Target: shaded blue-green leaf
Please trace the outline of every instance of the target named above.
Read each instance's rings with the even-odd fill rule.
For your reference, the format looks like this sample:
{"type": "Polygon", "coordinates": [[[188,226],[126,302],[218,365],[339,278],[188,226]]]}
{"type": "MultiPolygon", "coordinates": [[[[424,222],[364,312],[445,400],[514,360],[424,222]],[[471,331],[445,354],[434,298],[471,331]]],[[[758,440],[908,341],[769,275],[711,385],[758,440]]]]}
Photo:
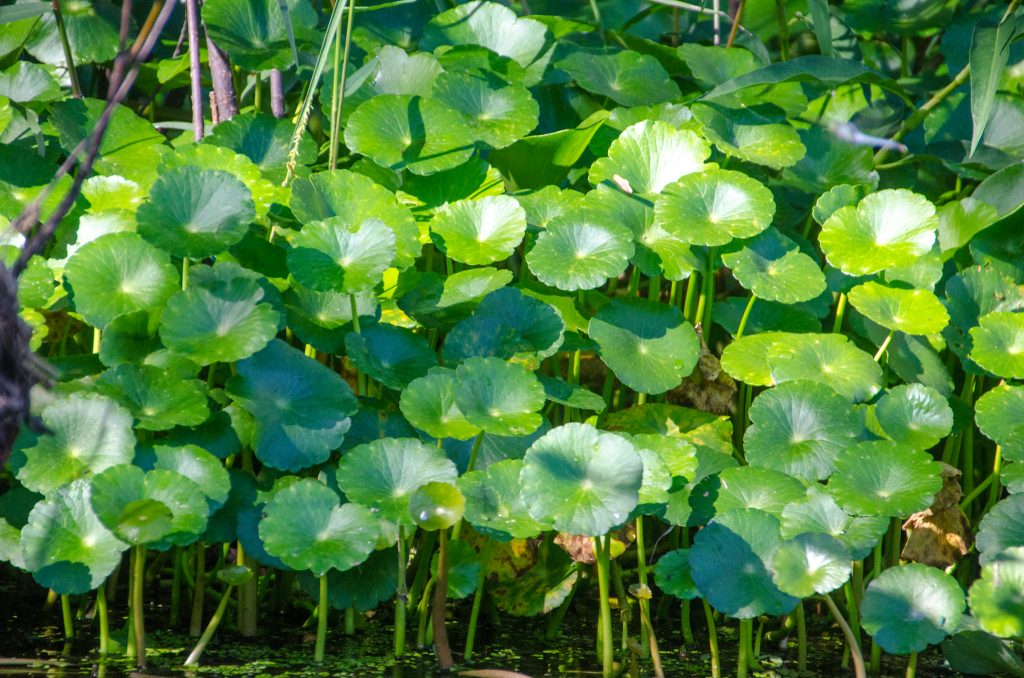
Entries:
{"type": "Polygon", "coordinates": [[[374,323],[362,328],[360,333],[350,332],[345,339],[346,354],[360,371],[391,389],[401,390],[414,380],[423,376],[433,367],[437,367],[437,356],[424,337],[405,328],[382,323],[374,323]]]}
{"type": "Polygon", "coordinates": [[[357,403],[347,383],[336,373],[279,340],[275,340],[260,352],[237,364],[237,375],[229,379],[225,387],[228,394],[254,417],[253,449],[256,455],[267,466],[293,472],[326,461],[332,450],[338,448],[349,426],[348,416],[356,411],[357,403]]]}
{"type": "Polygon", "coordinates": [[[861,621],[864,628],[887,653],[906,654],[923,651],[930,645],[938,643],[957,629],[965,607],[964,593],[955,579],[940,570],[916,563],[886,569],[866,589],[861,607],[861,621]]]}
{"type": "Polygon", "coordinates": [[[628,297],[614,299],[603,307],[591,320],[588,333],[598,344],[602,361],[608,365],[623,384],[638,392],[657,394],[678,386],[682,379],[691,373],[696,365],[700,352],[699,342],[692,326],[687,322],[678,308],[639,298],[628,297]]]}
{"type": "Polygon", "coordinates": [[[635,106],[656,104],[680,97],[680,90],[659,62],[652,56],[628,50],[608,53],[580,50],[573,52],[554,64],[574,78],[579,86],[588,91],[608,98],[622,106],[635,106]]]}

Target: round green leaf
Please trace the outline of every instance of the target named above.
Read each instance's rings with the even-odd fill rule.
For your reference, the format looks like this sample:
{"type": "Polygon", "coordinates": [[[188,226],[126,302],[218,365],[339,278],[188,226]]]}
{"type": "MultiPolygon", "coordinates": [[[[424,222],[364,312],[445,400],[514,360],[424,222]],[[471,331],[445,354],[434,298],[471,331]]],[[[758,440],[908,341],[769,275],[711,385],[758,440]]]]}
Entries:
{"type": "Polygon", "coordinates": [[[290,36],[313,38],[318,16],[312,6],[299,0],[254,0],[240,3],[229,0],[211,0],[202,4],[202,20],[215,43],[228,53],[234,63],[249,71],[263,71],[273,69],[286,69],[294,63],[294,57],[290,47],[290,36]]]}
{"type": "Polygon", "coordinates": [[[825,595],[842,586],[851,575],[850,551],[839,541],[831,536],[819,533],[806,533],[781,543],[772,558],[772,578],[776,585],[784,592],[799,598],[809,597],[814,594],[825,595]]]}
{"type": "Polygon", "coordinates": [[[949,322],[949,316],[944,306],[932,292],[922,289],[904,289],[885,286],[871,280],[850,290],[848,294],[849,303],[861,313],[876,323],[888,329],[914,335],[935,334],[941,331],[949,322]]]}
{"type": "Polygon", "coordinates": [[[944,397],[932,388],[919,384],[895,386],[879,400],[875,407],[875,416],[887,436],[897,442],[921,449],[928,449],[936,445],[952,431],[954,419],[953,411],[944,397]]]}
{"type": "Polygon", "coordinates": [[[740,466],[723,469],[719,474],[720,486],[714,505],[716,514],[723,514],[733,509],[757,509],[779,517],[782,511],[789,503],[803,498],[806,490],[800,480],[781,472],[754,466],[740,466]]]}
{"type": "Polygon", "coordinates": [[[406,169],[415,174],[426,175],[458,166],[470,158],[474,149],[475,135],[460,113],[437,100],[415,96],[387,94],[375,97],[357,107],[350,117],[345,132],[345,143],[353,151],[368,157],[379,165],[395,171],[406,169]]]}
{"type": "Polygon", "coordinates": [[[66,268],[67,280],[73,291],[75,308],[92,326],[103,329],[119,315],[141,310],[150,311],[160,309],[177,290],[179,285],[177,272],[166,254],[146,242],[136,233],[113,233],[99,238],[81,247],[68,261],[66,268]]]}
{"type": "Polygon", "coordinates": [[[722,260],[731,270],[735,278],[756,297],[785,304],[793,304],[814,299],[826,289],[825,276],[812,258],[799,250],[796,244],[773,228],[769,228],[749,241],[744,242],[735,252],[722,253],[722,260]]]}
{"type": "MultiPolygon", "coordinates": [[[[77,65],[112,61],[117,55],[119,15],[118,8],[112,3],[101,0],[80,3],[68,2],[61,3],[63,21],[73,61],[77,65]]],[[[62,41],[53,12],[47,12],[39,18],[26,46],[29,52],[42,62],[65,68],[64,52],[62,48],[62,41]]]]}
{"type": "Polygon", "coordinates": [[[618,185],[624,180],[631,192],[643,194],[660,193],[664,187],[691,173],[701,171],[710,152],[709,144],[690,130],[679,130],[664,122],[644,120],[625,129],[609,148],[607,157],[597,159],[591,166],[588,179],[594,187],[603,182],[611,182],[618,185]]]}
{"type": "Polygon", "coordinates": [[[379,535],[378,521],[368,508],[352,503],[340,505],[338,494],[315,479],[304,478],[275,493],[263,509],[264,516],[259,525],[259,534],[269,554],[278,558],[289,567],[296,570],[309,570],[316,576],[322,576],[332,569],[344,571],[361,563],[374,551],[379,535]]]}
{"type": "MultiPolygon", "coordinates": [[[[806,150],[796,129],[790,124],[777,121],[777,117],[769,117],[756,107],[744,108],[730,108],[708,103],[699,103],[691,107],[692,114],[702,125],[704,135],[715,144],[722,153],[745,161],[767,166],[776,170],[794,165],[805,156],[806,150]]],[[[777,111],[773,105],[768,107],[777,111]]]]}
{"type": "Polygon", "coordinates": [[[381,221],[394,232],[394,243],[396,250],[394,265],[401,269],[409,267],[420,254],[419,229],[410,211],[398,202],[394,194],[368,177],[348,170],[335,170],[316,173],[307,178],[296,179],[292,185],[292,197],[290,206],[296,218],[303,223],[326,220],[331,217],[340,217],[350,227],[372,219],[381,221]]]}
{"type": "Polygon", "coordinates": [[[891,267],[910,265],[931,250],[936,238],[937,221],[933,204],[922,196],[905,189],[887,189],[867,196],[855,206],[848,206],[838,209],[823,223],[819,241],[829,263],[850,275],[866,275],[891,267]]]}
{"type": "Polygon", "coordinates": [[[457,484],[465,498],[465,519],[481,534],[503,541],[532,538],[539,534],[545,528],[529,514],[529,507],[520,488],[520,475],[524,462],[519,459],[508,459],[487,465],[486,469],[471,471],[459,477],[457,484]]]}
{"type": "Polygon", "coordinates": [[[504,148],[530,133],[538,124],[539,107],[527,88],[517,84],[509,84],[494,73],[448,71],[441,74],[434,83],[432,94],[433,98],[462,113],[477,138],[493,148],[504,148]]]}
{"type": "Polygon", "coordinates": [[[412,381],[402,390],[400,398],[400,409],[410,423],[436,438],[455,438],[461,440],[466,440],[478,434],[480,429],[469,422],[456,404],[455,395],[456,378],[455,370],[446,368],[433,368],[424,376],[412,381]]]}
{"type": "Polygon", "coordinates": [[[569,73],[584,90],[606,97],[619,104],[626,107],[649,105],[670,101],[680,96],[680,90],[661,64],[652,56],[629,50],[606,53],[578,49],[557,63],[557,67],[569,73]]]}
{"type": "Polygon", "coordinates": [[[971,612],[985,630],[997,636],[1007,638],[1018,638],[1024,635],[1024,548],[1017,547],[1008,549],[982,568],[981,578],[974,581],[970,588],[970,604],[971,612]]]}
{"type": "Polygon", "coordinates": [[[246,156],[223,146],[208,144],[193,144],[180,146],[171,153],[162,153],[158,172],[162,174],[173,169],[188,168],[226,172],[242,182],[250,192],[254,204],[255,216],[261,220],[266,215],[274,203],[287,204],[287,190],[263,177],[258,167],[246,156]]]}
{"type": "Polygon", "coordinates": [[[173,168],[162,173],[150,189],[147,201],[140,205],[136,213],[139,234],[152,244],[175,256],[199,258],[220,254],[242,239],[255,215],[251,192],[241,181],[226,172],[218,170],[202,170],[193,166],[173,168]]]}
{"type": "Polygon", "coordinates": [[[253,417],[253,450],[262,463],[270,467],[294,472],[326,461],[331,451],[339,447],[350,424],[348,417],[357,410],[357,403],[348,385],[338,374],[279,340],[274,340],[262,351],[237,364],[237,375],[230,378],[225,387],[226,392],[253,417]]]}
{"type": "Polygon", "coordinates": [[[484,196],[475,200],[462,200],[442,206],[435,214],[430,224],[432,237],[442,251],[454,260],[471,265],[483,265],[503,260],[509,257],[522,240],[526,230],[526,214],[515,199],[509,196],[484,196]]]}
{"type": "Polygon", "coordinates": [[[702,596],[719,611],[740,619],[748,619],[764,614],[783,614],[791,610],[799,600],[777,589],[768,569],[774,554],[781,542],[778,519],[769,513],[756,509],[736,509],[719,515],[696,535],[690,553],[690,563],[693,579],[702,596]]]}
{"type": "Polygon", "coordinates": [[[191,543],[205,530],[209,509],[201,488],[188,478],[174,471],[157,469],[146,472],[136,466],[124,464],[107,469],[93,478],[91,499],[92,505],[99,519],[122,540],[135,545],[145,544],[159,547],[161,542],[182,546],[191,543]]]}
{"type": "Polygon", "coordinates": [[[539,439],[527,450],[520,479],[523,496],[532,517],[543,524],[550,524],[557,530],[585,536],[600,536],[626,521],[637,504],[643,476],[643,464],[633,445],[620,436],[602,432],[587,424],[569,423],[550,431],[539,439]]]}
{"type": "Polygon", "coordinates": [[[768,228],[775,213],[775,203],[770,191],[759,182],[740,172],[709,168],[703,172],[689,174],[667,186],[655,203],[655,223],[683,241],[693,245],[716,246],[724,245],[737,238],[750,238],[768,228]]]}
{"type": "Polygon", "coordinates": [[[350,332],[345,339],[346,354],[359,370],[389,388],[400,391],[415,379],[425,376],[430,369],[437,366],[437,356],[424,337],[402,327],[381,323],[374,323],[361,328],[361,333],[350,332]]]}
{"type": "Polygon", "coordinates": [[[861,621],[864,628],[887,653],[906,654],[923,651],[930,645],[938,643],[958,628],[965,605],[964,594],[956,580],[938,569],[915,563],[887,569],[867,587],[861,606],[861,621]]]}
{"type": "Polygon", "coordinates": [[[228,472],[218,458],[206,450],[195,445],[187,444],[175,447],[163,445],[155,446],[151,466],[143,466],[136,457],[135,463],[144,467],[147,471],[151,468],[172,471],[187,478],[199,486],[212,508],[216,509],[223,505],[228,499],[231,488],[231,479],[228,472]]]}
{"type": "Polygon", "coordinates": [[[205,421],[209,415],[206,398],[206,389],[201,381],[194,379],[180,379],[170,371],[148,365],[129,364],[120,365],[104,372],[96,382],[96,391],[115,399],[127,408],[138,421],[137,427],[144,430],[160,431],[179,426],[197,426],[205,421]]]}
{"type": "Polygon", "coordinates": [[[471,357],[496,357],[517,362],[534,369],[547,357],[555,354],[562,343],[565,324],[553,307],[544,302],[525,295],[516,288],[505,287],[491,293],[483,299],[471,317],[456,324],[446,337],[443,350],[445,364],[453,365],[471,357]]]}
{"type": "Polygon", "coordinates": [[[435,531],[449,528],[462,520],[466,503],[466,499],[456,485],[446,482],[429,482],[416,489],[409,499],[409,511],[413,521],[420,528],[429,531],[435,531]]]}
{"type": "Polygon", "coordinates": [[[265,347],[277,334],[280,315],[267,301],[266,290],[259,284],[257,276],[230,262],[218,262],[212,267],[193,267],[189,287],[171,297],[161,318],[160,336],[168,348],[200,365],[206,365],[217,362],[234,362],[248,357],[265,347]]]}
{"type": "Polygon", "coordinates": [[[355,447],[344,455],[339,462],[337,476],[340,488],[350,500],[378,510],[381,518],[410,526],[414,523],[409,512],[410,498],[417,489],[430,482],[454,483],[458,474],[454,463],[447,458],[441,450],[410,438],[385,438],[355,447]]]}
{"type": "Polygon", "coordinates": [[[1001,384],[988,391],[977,400],[975,407],[976,423],[983,434],[1001,446],[1004,458],[1013,461],[1024,461],[1024,387],[1001,384]]]}
{"type": "Polygon", "coordinates": [[[765,332],[757,334],[746,335],[729,343],[722,352],[721,363],[723,370],[735,379],[753,386],[770,386],[774,384],[771,367],[767,359],[769,349],[777,343],[787,343],[792,335],[784,332],[765,332]]]}
{"type": "Polygon", "coordinates": [[[302,285],[310,289],[320,291],[332,290],[348,294],[372,289],[381,282],[383,272],[391,265],[396,253],[395,234],[380,220],[371,218],[356,224],[349,223],[344,217],[331,217],[324,220],[305,224],[292,240],[292,246],[287,255],[288,268],[294,278],[302,285]]]}
{"type": "MultiPolygon", "coordinates": [[[[284,179],[294,125],[287,119],[278,119],[266,114],[261,113],[256,115],[241,115],[219,122],[204,139],[204,143],[223,147],[249,158],[260,170],[267,179],[279,185],[284,179]]],[[[309,133],[304,132],[300,138],[297,161],[299,165],[311,165],[317,160],[317,147],[309,133]]]]}
{"type": "Polygon", "coordinates": [[[976,545],[980,554],[979,559],[983,565],[993,562],[1002,553],[1011,548],[1024,547],[1024,494],[1014,494],[999,501],[983,518],[978,529],[976,545]]]}
{"type": "Polygon", "coordinates": [[[455,404],[469,423],[490,434],[502,436],[518,436],[529,435],[541,425],[543,419],[538,412],[543,406],[545,401],[544,390],[534,375],[518,365],[510,364],[497,358],[469,358],[456,368],[454,391],[455,404]]]}
{"type": "Polygon", "coordinates": [[[588,333],[599,346],[601,358],[615,373],[621,382],[635,391],[652,394],[662,393],[679,385],[683,379],[693,371],[700,353],[700,345],[693,327],[686,321],[679,308],[635,297],[615,298],[603,307],[590,321],[588,333]]]}
{"type": "Polygon", "coordinates": [[[881,389],[881,369],[872,357],[849,342],[845,336],[836,334],[789,334],[785,340],[773,341],[766,352],[773,382],[780,383],[796,380],[807,380],[825,384],[841,395],[854,402],[868,400],[881,389]]]}
{"type": "Polygon", "coordinates": [[[576,210],[550,221],[547,229],[540,234],[535,245],[526,258],[530,271],[545,284],[567,291],[596,288],[604,284],[609,278],[616,277],[625,270],[634,251],[632,235],[626,228],[614,223],[608,223],[583,210],[576,210]]]}
{"type": "Polygon", "coordinates": [[[663,591],[677,598],[689,600],[699,597],[700,593],[692,578],[688,549],[678,549],[664,554],[655,565],[655,583],[663,591]]]}
{"type": "Polygon", "coordinates": [[[134,455],[135,438],[132,429],[132,416],[112,399],[96,394],[73,394],[65,398],[58,399],[43,410],[42,417],[47,433],[39,437],[35,445],[25,450],[26,461],[16,474],[18,479],[26,488],[48,496],[69,482],[120,464],[130,463],[134,455]]]}
{"type": "Polygon", "coordinates": [[[821,485],[815,484],[809,487],[805,499],[789,503],[783,510],[781,516],[781,530],[783,539],[790,539],[804,533],[817,533],[829,535],[839,540],[849,549],[851,559],[860,560],[868,556],[875,545],[888,529],[890,521],[886,516],[851,516],[841,508],[833,497],[821,485]]]}
{"type": "Polygon", "coordinates": [[[824,480],[832,474],[836,456],[860,434],[863,427],[861,417],[849,402],[826,385],[805,381],[792,381],[764,391],[755,398],[749,412],[751,424],[744,434],[744,449],[748,464],[768,468],[809,480],[824,480]]]}
{"type": "Polygon", "coordinates": [[[120,565],[122,552],[129,547],[103,525],[93,510],[90,499],[91,487],[87,480],[77,480],[63,487],[50,498],[35,504],[21,533],[21,549],[24,567],[31,572],[37,583],[58,593],[71,595],[84,594],[101,586],[112,572],[120,565]]]}
{"type": "Polygon", "coordinates": [[[993,312],[981,317],[979,326],[970,329],[970,335],[974,343],[970,356],[981,367],[1000,377],[1018,379],[1024,378],[1024,313],[1002,312],[993,312]]]}
{"type": "Polygon", "coordinates": [[[829,489],[843,508],[854,514],[905,517],[929,507],[942,485],[939,464],[926,452],[890,441],[870,441],[852,445],[840,453],[835,462],[835,471],[829,481],[829,489]]]}
{"type": "Polygon", "coordinates": [[[519,18],[514,11],[498,3],[475,0],[459,5],[434,16],[423,30],[420,48],[431,51],[442,45],[479,45],[514,61],[527,70],[523,84],[529,88],[539,83],[546,67],[549,57],[550,40],[546,26],[542,23],[529,18],[519,18]]]}

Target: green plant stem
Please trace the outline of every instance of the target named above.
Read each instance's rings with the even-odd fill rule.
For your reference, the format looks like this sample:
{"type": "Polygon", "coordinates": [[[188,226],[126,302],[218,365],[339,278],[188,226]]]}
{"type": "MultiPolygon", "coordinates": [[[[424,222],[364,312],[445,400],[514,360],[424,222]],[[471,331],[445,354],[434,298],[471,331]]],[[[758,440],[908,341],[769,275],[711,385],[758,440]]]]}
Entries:
{"type": "Polygon", "coordinates": [[[847,624],[839,610],[829,595],[825,595],[821,598],[826,604],[843,633],[847,643],[853,661],[855,673],[855,678],[866,678],[866,674],[863,659],[857,638],[849,625],[847,624]]]}
{"type": "MultiPolygon", "coordinates": [[[[958,466],[960,450],[960,446],[963,436],[963,430],[946,438],[942,458],[943,462],[954,466],[958,466]]],[[[963,385],[960,392],[960,398],[966,405],[968,409],[973,409],[973,396],[975,384],[975,374],[967,374],[963,385]]]]}
{"type": "MultiPolygon", "coordinates": [[[[928,116],[931,112],[948,98],[952,93],[969,80],[971,68],[969,63],[947,85],[937,92],[924,104],[908,117],[904,121],[900,128],[892,137],[892,141],[900,141],[910,132],[917,128],[928,116]]],[[[876,166],[882,163],[889,151],[889,147],[883,147],[875,154],[874,159],[876,166]]]]}
{"type": "Polygon", "coordinates": [[[918,652],[911,652],[908,659],[908,662],[905,674],[906,678],[915,678],[918,658],[918,652]]]}
{"type": "Polygon", "coordinates": [[[738,658],[737,663],[737,678],[746,678],[748,674],[751,648],[751,642],[752,622],[749,620],[739,620],[738,658]]]}
{"type": "Polygon", "coordinates": [[[840,293],[837,303],[835,317],[832,329],[832,333],[837,333],[841,332],[847,304],[847,297],[846,293],[840,293]]]}
{"type": "Polygon", "coordinates": [[[72,94],[74,98],[82,98],[83,94],[77,73],[65,23],[60,6],[59,0],[51,0],[51,5],[55,23],[60,41],[71,86],[72,94]]]}
{"type": "Polygon", "coordinates": [[[721,665],[717,629],[714,617],[714,613],[707,601],[702,598],[701,601],[705,615],[709,639],[709,647],[711,670],[712,678],[721,678],[721,665]]]}
{"type": "Polygon", "coordinates": [[[394,657],[400,657],[404,655],[405,649],[406,621],[406,611],[408,599],[408,591],[406,581],[406,561],[404,541],[404,527],[399,523],[396,548],[397,554],[397,580],[395,604],[394,643],[394,657]]]}
{"type": "Polygon", "coordinates": [[[106,581],[97,588],[96,595],[96,616],[98,621],[99,631],[99,652],[100,656],[104,656],[108,653],[109,645],[109,617],[106,590],[106,581]]]}
{"type": "Polygon", "coordinates": [[[998,501],[1001,493],[1002,485],[1000,478],[1001,468],[1001,446],[997,445],[995,449],[993,460],[993,471],[989,477],[992,479],[990,483],[990,491],[984,513],[987,513],[998,501]]]}
{"type": "Polygon", "coordinates": [[[314,662],[319,664],[323,662],[325,653],[325,645],[329,607],[328,590],[328,582],[326,573],[319,575],[319,600],[317,610],[317,631],[314,652],[314,662]]]}
{"type": "Polygon", "coordinates": [[[234,585],[228,585],[218,604],[216,609],[199,639],[184,663],[185,666],[192,666],[197,664],[202,653],[214,635],[218,627],[224,616],[234,588],[234,585]]]}
{"type": "MultiPolygon", "coordinates": [[[[635,543],[637,551],[637,571],[638,583],[642,589],[648,590],[647,565],[647,558],[646,554],[643,516],[638,516],[635,521],[635,543]]],[[[645,648],[652,643],[649,638],[647,625],[641,624],[641,631],[640,642],[641,648],[645,648]]],[[[642,617],[646,614],[649,618],[649,600],[641,596],[638,601],[642,617]]]]}
{"type": "Polygon", "coordinates": [[[197,542],[195,546],[195,581],[193,591],[192,607],[190,621],[190,636],[195,637],[200,635],[202,627],[202,621],[205,593],[205,545],[201,542],[197,542]]]}
{"type": "MultiPolygon", "coordinates": [[[[257,594],[258,578],[255,576],[238,586],[238,625],[240,634],[244,637],[253,637],[257,636],[258,605],[257,594]]],[[[253,474],[252,449],[246,446],[242,451],[243,470],[250,474],[253,474]]],[[[240,566],[247,566],[247,557],[240,540],[236,545],[236,563],[240,566]]],[[[255,570],[254,566],[249,568],[255,570]]]]}
{"type": "Polygon", "coordinates": [[[344,624],[343,631],[345,635],[351,636],[355,634],[356,626],[356,615],[357,611],[355,607],[349,606],[344,611],[344,624]]]}
{"type": "Polygon", "coordinates": [[[610,537],[594,537],[594,545],[599,592],[599,629],[601,637],[601,652],[602,674],[603,678],[612,678],[614,674],[614,662],[611,615],[609,592],[610,551],[610,537]]]}
{"type": "Polygon", "coordinates": [[[649,601],[645,598],[639,598],[642,629],[644,629],[648,638],[648,645],[654,671],[655,678],[664,678],[664,673],[661,662],[660,654],[653,625],[651,619],[649,609],[649,601]]]}
{"type": "Polygon", "coordinates": [[[145,570],[146,550],[144,545],[137,545],[132,548],[134,556],[132,582],[132,618],[134,633],[134,639],[136,651],[136,664],[138,668],[146,668],[143,592],[143,584],[145,576],[145,570]]]}
{"type": "MultiPolygon", "coordinates": [[[[466,473],[468,473],[474,470],[475,466],[482,443],[485,433],[482,429],[477,435],[474,440],[470,456],[467,466],[466,473]]],[[[457,534],[452,538],[458,538],[457,534]]]]}
{"type": "Polygon", "coordinates": [[[464,654],[464,660],[467,662],[471,661],[474,650],[476,631],[486,582],[487,568],[490,552],[491,540],[486,540],[481,548],[480,556],[481,560],[481,565],[476,584],[465,645],[464,654]]]}
{"type": "MultiPolygon", "coordinates": [[[[993,484],[993,482],[998,483],[999,476],[1001,468],[1001,446],[997,445],[995,451],[995,458],[993,466],[993,471],[964,498],[960,504],[960,509],[966,513],[974,500],[993,484]]],[[[998,498],[998,487],[996,494],[998,498]]]]}
{"type": "Polygon", "coordinates": [[[757,298],[754,294],[751,294],[745,307],[745,309],[741,317],[735,337],[735,339],[740,339],[744,334],[745,329],[755,302],[757,298]]]}
{"type": "MultiPolygon", "coordinates": [[[[859,606],[859,601],[851,581],[847,581],[844,585],[844,591],[846,602],[848,621],[848,625],[851,631],[851,636],[855,643],[859,652],[860,645],[859,606]]],[[[854,580],[859,579],[860,586],[863,586],[863,563],[860,561],[855,561],[854,566],[854,580]]],[[[851,647],[851,655],[853,651],[851,647]]]]}
{"type": "Polygon", "coordinates": [[[648,281],[648,299],[651,301],[659,301],[661,294],[661,280],[660,276],[651,276],[648,281]]]}
{"type": "Polygon", "coordinates": [[[182,554],[182,549],[179,547],[174,547],[172,553],[172,571],[171,594],[168,617],[170,626],[177,627],[180,618],[181,606],[181,592],[183,575],[182,554]]]}
{"type": "Polygon", "coordinates": [[[331,125],[331,133],[329,157],[329,167],[332,171],[337,168],[341,121],[341,117],[345,100],[345,91],[347,79],[347,66],[349,62],[356,0],[352,0],[349,4],[344,43],[343,53],[340,64],[338,60],[339,44],[339,38],[336,34],[335,45],[334,78],[332,94],[331,125]]]}
{"type": "Polygon", "coordinates": [[[699,275],[696,271],[692,271],[688,279],[687,286],[683,304],[683,312],[684,316],[691,324],[695,324],[697,315],[694,312],[694,305],[697,298],[699,288],[701,288],[699,280],[699,275]]]}
{"type": "Polygon", "coordinates": [[[439,533],[437,576],[432,603],[432,620],[435,651],[439,667],[444,671],[454,665],[454,661],[448,641],[446,627],[447,577],[449,564],[447,547],[448,541],[447,531],[442,529],[439,533]]]}
{"type": "Polygon", "coordinates": [[[781,61],[786,61],[789,57],[789,37],[787,11],[785,0],[775,0],[776,12],[776,17],[778,28],[779,48],[781,61]]]}
{"type": "Polygon", "coordinates": [[[60,599],[65,641],[70,642],[75,639],[74,619],[71,609],[71,604],[70,595],[66,594],[61,594],[60,599]]]}
{"type": "Polygon", "coordinates": [[[807,638],[805,614],[802,600],[797,605],[795,610],[798,641],[798,671],[802,673],[807,670],[807,638]]]}
{"type": "Polygon", "coordinates": [[[874,675],[878,675],[880,671],[881,652],[881,648],[876,640],[872,639],[870,658],[870,663],[868,672],[874,675]]]}
{"type": "Polygon", "coordinates": [[[882,343],[873,357],[874,361],[878,362],[888,347],[895,333],[895,329],[890,330],[888,334],[882,343]]]}
{"type": "Polygon", "coordinates": [[[698,314],[701,319],[705,342],[708,341],[708,335],[710,331],[713,304],[715,289],[715,271],[714,267],[715,253],[715,248],[711,247],[708,251],[708,260],[707,269],[704,276],[704,288],[701,295],[704,299],[703,314],[698,309],[698,314]]]}
{"type": "Polygon", "coordinates": [[[692,645],[695,641],[693,634],[690,616],[691,610],[691,600],[685,598],[681,603],[680,622],[684,645],[692,645]]]}

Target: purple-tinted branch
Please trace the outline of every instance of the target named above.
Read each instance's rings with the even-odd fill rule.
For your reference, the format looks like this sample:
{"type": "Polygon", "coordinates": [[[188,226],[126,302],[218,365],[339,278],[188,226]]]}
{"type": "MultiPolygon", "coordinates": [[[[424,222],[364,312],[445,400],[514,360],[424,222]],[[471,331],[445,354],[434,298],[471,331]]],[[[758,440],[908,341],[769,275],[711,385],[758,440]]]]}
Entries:
{"type": "Polygon", "coordinates": [[[272,69],[269,74],[271,111],[275,118],[283,118],[286,114],[282,74],[279,69],[272,69]]]}
{"type": "Polygon", "coordinates": [[[221,121],[231,120],[239,111],[232,76],[230,63],[227,56],[212,40],[207,33],[208,58],[217,109],[216,120],[221,121]]]}
{"type": "Polygon", "coordinates": [[[194,140],[199,143],[204,137],[203,99],[201,83],[201,64],[199,44],[199,29],[200,21],[199,17],[198,0],[186,0],[186,20],[188,37],[191,84],[191,98],[194,140]]]}

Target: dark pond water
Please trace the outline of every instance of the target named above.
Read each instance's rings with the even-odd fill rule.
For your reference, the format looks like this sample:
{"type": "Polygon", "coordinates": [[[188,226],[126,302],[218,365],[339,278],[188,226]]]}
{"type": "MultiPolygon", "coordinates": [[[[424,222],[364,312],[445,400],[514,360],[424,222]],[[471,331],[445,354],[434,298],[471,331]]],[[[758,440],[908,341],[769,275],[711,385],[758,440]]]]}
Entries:
{"type": "MultiPolygon", "coordinates": [[[[370,617],[354,636],[344,636],[340,616],[328,636],[326,661],[320,667],[312,663],[312,628],[302,629],[303,617],[262,618],[258,639],[240,638],[227,622],[202,656],[202,666],[188,671],[180,666],[195,642],[185,634],[166,631],[167,610],[155,605],[147,610],[148,668],[143,672],[135,671],[118,652],[102,663],[97,656],[94,622],[84,617],[77,622],[79,636],[71,645],[64,642],[59,605],[44,610],[45,593],[18,574],[0,568],[0,675],[124,678],[222,676],[303,676],[419,678],[454,674],[437,670],[432,651],[413,647],[407,656],[397,661],[391,657],[392,640],[389,614],[370,617]]],[[[476,655],[471,665],[457,665],[455,671],[470,669],[501,669],[531,676],[601,676],[595,653],[596,601],[580,598],[569,611],[559,639],[546,640],[544,620],[482,614],[476,655]]],[[[698,614],[693,615],[697,643],[684,648],[678,624],[679,608],[672,605],[656,623],[665,674],[670,677],[710,676],[706,638],[701,637],[702,625],[698,614]]],[[[808,676],[829,677],[853,674],[841,668],[842,644],[837,632],[822,619],[809,614],[808,676]]],[[[790,644],[764,640],[760,659],[764,669],[753,676],[797,676],[795,635],[790,644]]],[[[719,629],[724,676],[735,675],[736,626],[728,624],[719,629]]],[[[942,655],[933,651],[921,656],[917,676],[955,676],[943,667],[942,655]]],[[[454,621],[448,630],[457,662],[464,642],[465,627],[454,621]]],[[[886,658],[882,675],[903,676],[904,658],[886,658]]],[[[627,661],[622,676],[651,676],[650,661],[639,661],[634,672],[627,661]]],[[[111,625],[123,618],[123,597],[112,606],[111,625]]],[[[468,619],[468,608],[457,607],[454,616],[460,620],[468,619]]],[[[768,620],[765,630],[777,628],[777,620],[768,620]]],[[[415,638],[415,628],[410,628],[410,642],[415,638]]]]}

